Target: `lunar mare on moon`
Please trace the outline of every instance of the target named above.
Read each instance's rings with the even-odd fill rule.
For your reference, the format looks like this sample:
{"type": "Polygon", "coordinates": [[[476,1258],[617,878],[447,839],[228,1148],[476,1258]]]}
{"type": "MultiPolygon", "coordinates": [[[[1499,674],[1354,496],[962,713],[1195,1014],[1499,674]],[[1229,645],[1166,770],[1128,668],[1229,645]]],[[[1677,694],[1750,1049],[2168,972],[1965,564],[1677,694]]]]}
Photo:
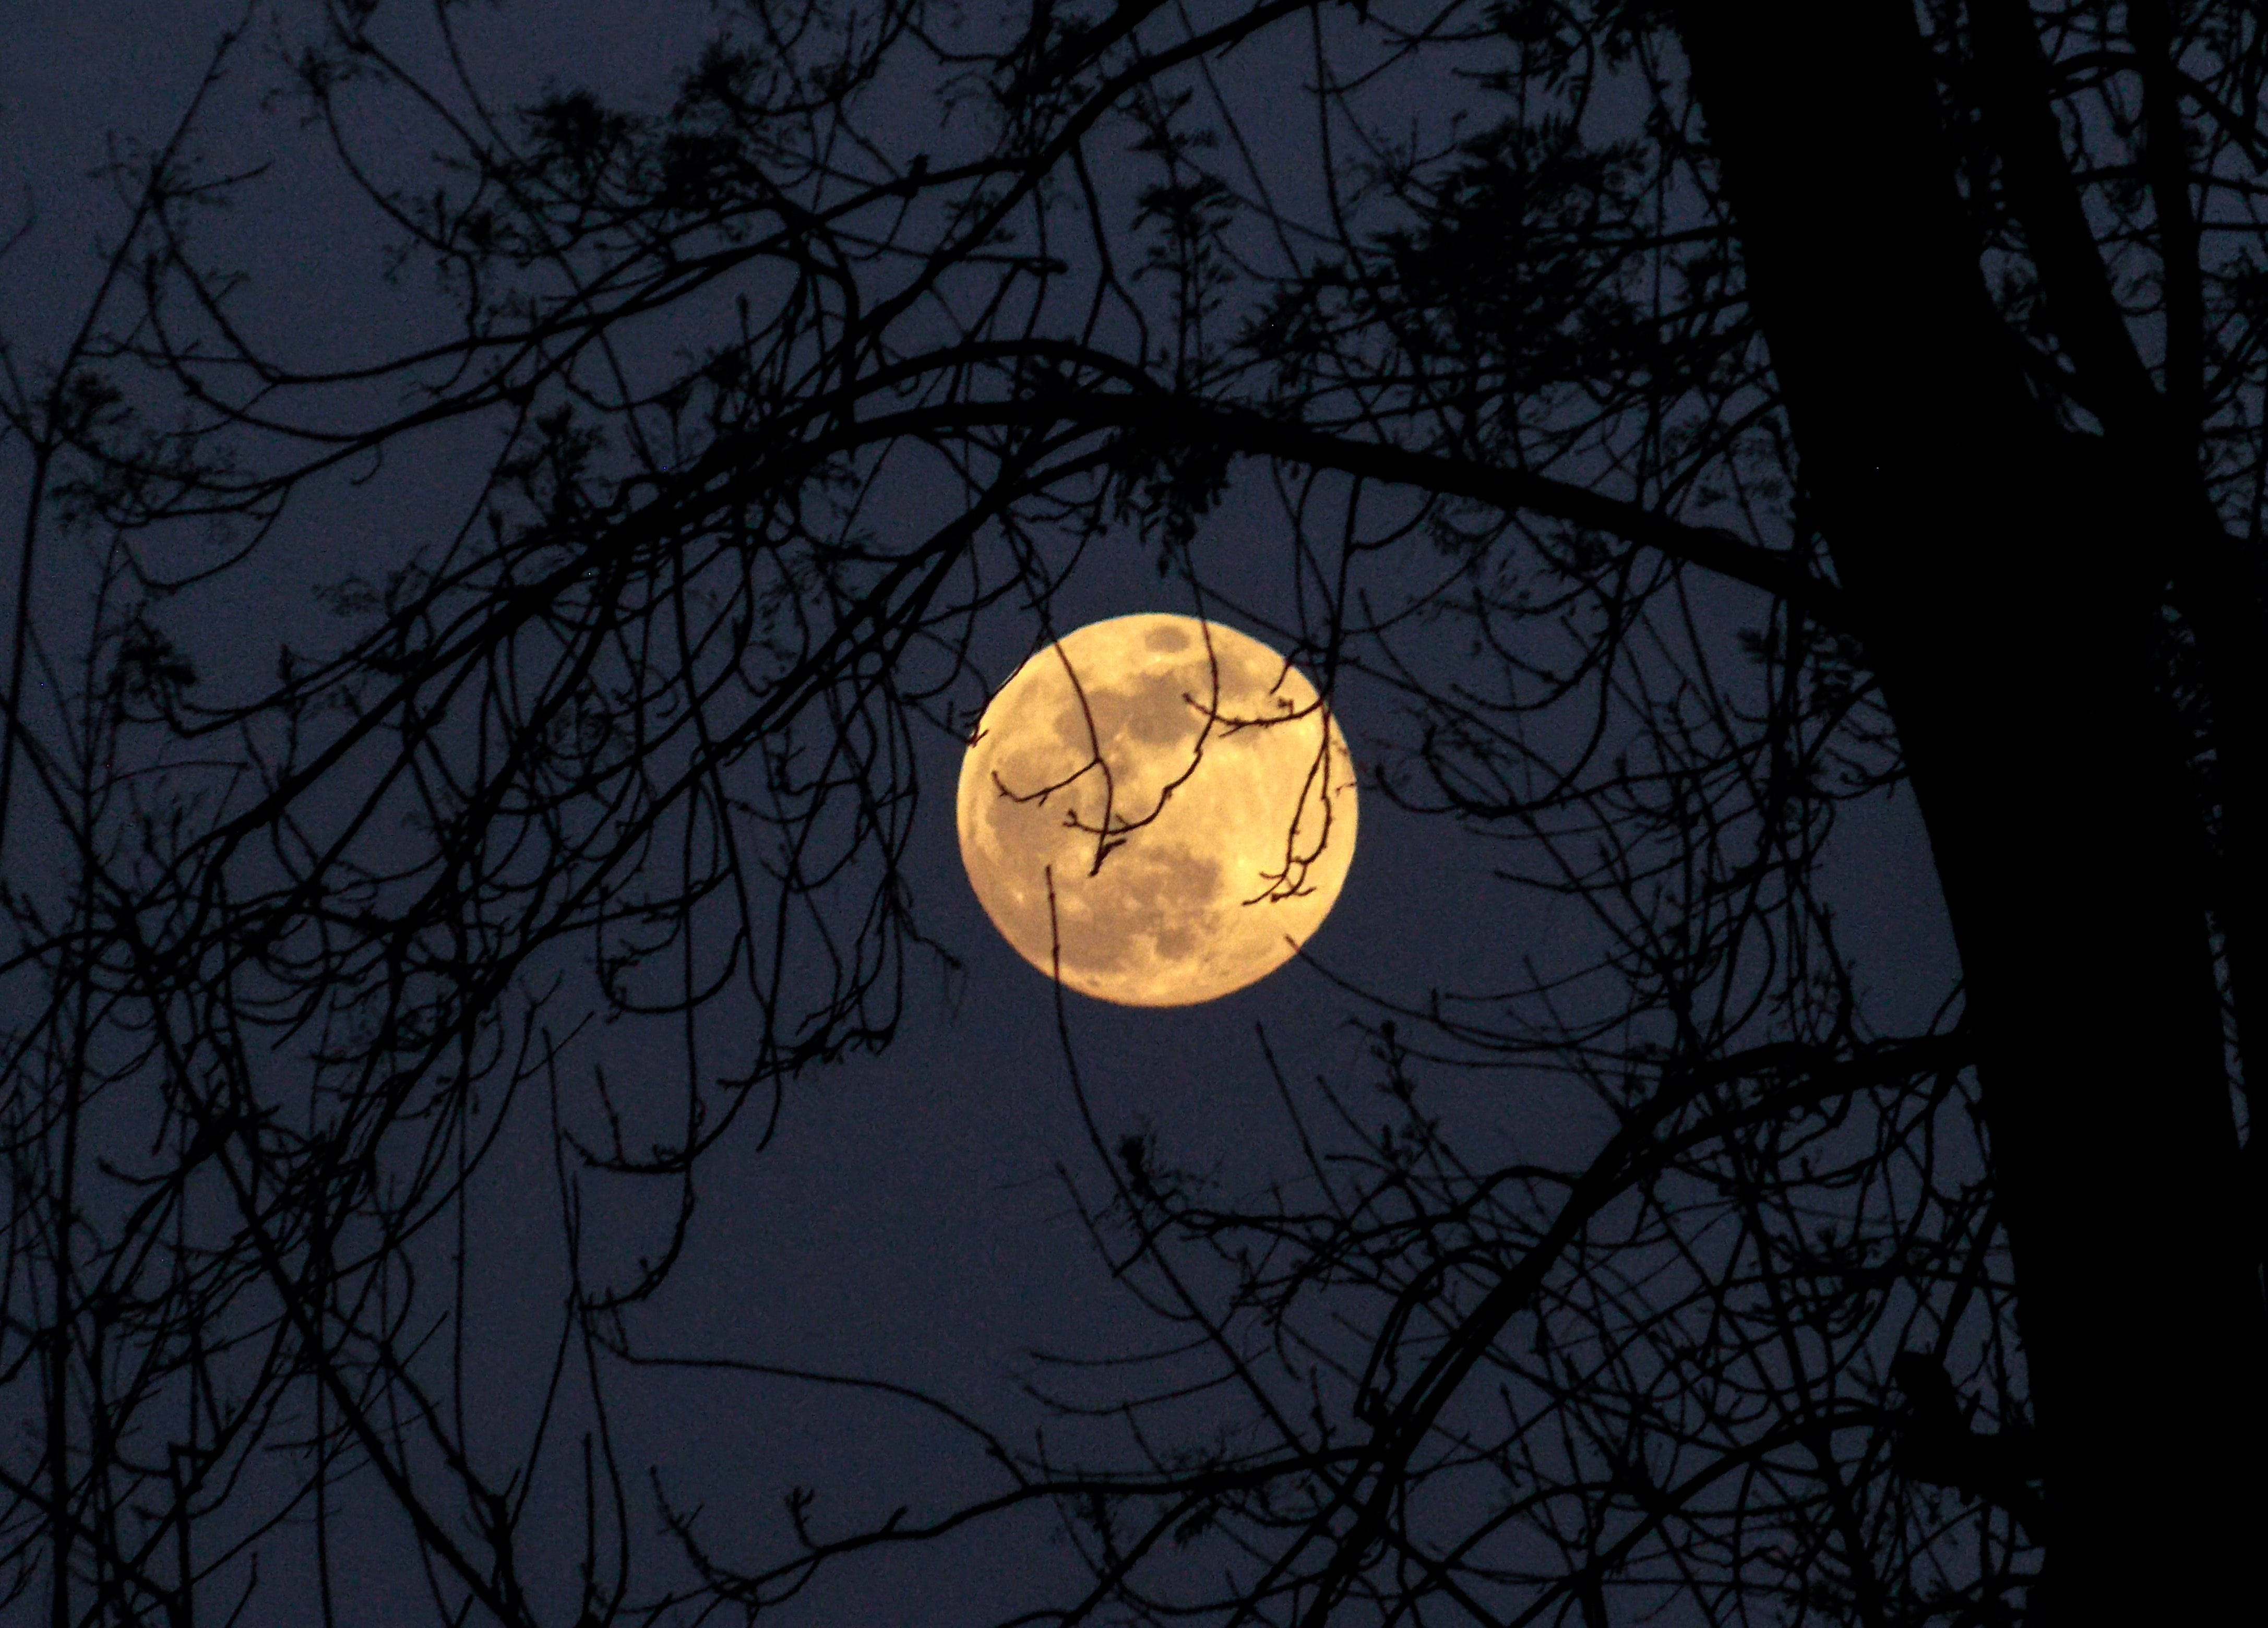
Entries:
{"type": "Polygon", "coordinates": [[[1092,622],[1027,659],[989,704],[963,760],[957,797],[961,855],[977,898],[1010,945],[1050,977],[1059,933],[1063,983],[1091,997],[1129,1006],[1175,1006],[1211,1000],[1249,985],[1285,962],[1319,928],[1339,894],[1355,847],[1356,779],[1343,733],[1307,679],[1263,644],[1224,625],[1180,615],[1141,614],[1092,622]]]}

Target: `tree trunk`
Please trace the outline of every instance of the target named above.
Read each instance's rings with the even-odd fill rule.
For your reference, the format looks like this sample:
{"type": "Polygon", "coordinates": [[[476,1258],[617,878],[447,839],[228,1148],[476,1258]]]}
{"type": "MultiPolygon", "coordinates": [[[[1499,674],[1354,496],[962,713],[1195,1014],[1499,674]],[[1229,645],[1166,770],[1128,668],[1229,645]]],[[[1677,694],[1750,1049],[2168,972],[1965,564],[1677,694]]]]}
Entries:
{"type": "Polygon", "coordinates": [[[1903,0],[1770,0],[1737,4],[1685,0],[1675,11],[1744,256],[1749,293],[1786,398],[1808,489],[1890,704],[1925,817],[1963,967],[1997,1182],[2015,1253],[2021,1322],[2047,1505],[2050,1558],[2035,1622],[2215,1621],[2252,1594],[2268,1444],[2258,1390],[2268,1371],[2260,1284],[2239,1225],[2238,1154],[2201,892],[2202,837],[2154,672],[2154,630],[2183,516],[2155,512],[2141,483],[2054,425],[2035,402],[1988,300],[1975,238],[1964,221],[1914,13],[1903,0]]]}

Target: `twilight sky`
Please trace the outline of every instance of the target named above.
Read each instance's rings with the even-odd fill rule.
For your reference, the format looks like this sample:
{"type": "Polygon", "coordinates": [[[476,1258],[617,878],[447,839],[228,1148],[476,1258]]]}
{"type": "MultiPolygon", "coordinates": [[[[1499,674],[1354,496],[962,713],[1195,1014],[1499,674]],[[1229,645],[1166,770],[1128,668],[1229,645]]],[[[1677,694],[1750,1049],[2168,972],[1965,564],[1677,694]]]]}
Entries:
{"type": "MultiPolygon", "coordinates": [[[[1020,1438],[1040,1417],[1014,1381],[1027,1348],[1087,1353],[1155,1337],[1107,1282],[1057,1182],[1055,1166],[1097,1179],[1057,1043],[1049,989],[993,933],[961,877],[953,836],[954,743],[931,740],[915,866],[917,909],[968,967],[955,1012],[927,991],[893,1050],[799,1081],[770,1148],[726,1147],[705,1182],[695,1245],[664,1306],[686,1344],[780,1365],[841,1370],[926,1387],[1020,1438]]],[[[0,7],[0,177],[11,226],[29,197],[33,232],[0,267],[0,323],[35,357],[53,352],[99,269],[90,241],[114,227],[122,210],[85,172],[101,160],[106,129],[160,140],[193,88],[212,37],[239,10],[221,3],[7,0],[0,7]]],[[[1255,1038],[1263,1025],[1292,1079],[1358,1072],[1364,1042],[1345,1023],[1356,1003],[1297,964],[1226,1000],[1176,1012],[1129,1010],[1070,997],[1079,1060],[1107,1134],[1149,1122],[1169,1155],[1215,1166],[1233,1190],[1286,1173],[1291,1150],[1255,1038]]],[[[717,1513],[745,1506],[750,1530],[772,1522],[789,1484],[820,1486],[822,1526],[990,1484],[973,1451],[906,1407],[806,1385],[676,1380],[624,1403],[627,1437],[717,1513]]],[[[1418,1003],[1432,986],[1486,988],[1548,947],[1554,923],[1531,900],[1488,881],[1485,846],[1370,795],[1350,880],[1314,954],[1396,1000],[1418,1003]]],[[[342,304],[339,288],[376,286],[377,226],[287,120],[258,120],[254,84],[273,69],[247,60],[212,122],[213,148],[281,160],[224,236],[255,274],[254,306],[285,353],[327,355],[351,324],[415,321],[380,305],[342,304]]],[[[585,1],[473,12],[509,50],[494,59],[525,90],[552,77],[618,93],[656,85],[701,35],[704,5],[636,7],[585,1]]],[[[814,1622],[961,1624],[1024,1601],[1029,1577],[1060,1576],[1067,1558],[1028,1521],[840,1575],[814,1622]]],[[[233,645],[259,645],[273,622],[306,615],[311,586],[401,552],[454,509],[440,496],[429,516],[401,502],[360,512],[346,501],[202,610],[188,642],[222,682],[233,645]]],[[[1844,928],[1874,986],[1896,1000],[1905,966],[1942,967],[1933,883],[1911,825],[1880,810],[1843,840],[1844,928]]],[[[504,1366],[533,1360],[527,1335],[552,1314],[551,1283],[516,1264],[556,1255],[549,1147],[527,1138],[502,1147],[482,1238],[498,1270],[475,1319],[504,1366]]],[[[1440,1112],[1468,1131],[1468,1152],[1576,1153],[1591,1128],[1540,1089],[1477,1073],[1429,1080],[1440,1112]]],[[[1278,593],[1270,528],[1281,526],[1253,468],[1207,528],[1200,550],[1259,605],[1278,593]]],[[[1084,570],[1058,614],[1065,625],[1141,609],[1184,610],[1132,544],[1084,570]]],[[[1338,706],[1356,753],[1395,724],[1384,696],[1350,686],[1338,706]]],[[[39,583],[42,624],[68,625],[85,575],[58,555],[39,583]]],[[[410,454],[431,460],[437,493],[475,470],[479,453],[436,446],[410,454]]],[[[345,1621],[382,1623],[389,1592],[411,1580],[373,1575],[345,1621]]],[[[19,514],[24,467],[14,448],[0,453],[0,496],[19,514]]],[[[984,652],[996,685],[1021,652],[1003,646],[984,652]]],[[[1233,70],[1264,84],[1265,58],[1233,70]]]]}

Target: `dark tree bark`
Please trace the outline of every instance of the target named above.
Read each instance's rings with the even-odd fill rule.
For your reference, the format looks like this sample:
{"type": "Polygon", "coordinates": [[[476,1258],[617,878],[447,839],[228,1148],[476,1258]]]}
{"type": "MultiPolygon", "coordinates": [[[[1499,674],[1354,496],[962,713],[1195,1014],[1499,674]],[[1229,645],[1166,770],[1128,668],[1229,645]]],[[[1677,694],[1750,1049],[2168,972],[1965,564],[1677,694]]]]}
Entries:
{"type": "Polygon", "coordinates": [[[2198,836],[2182,797],[2176,739],[2153,673],[2153,641],[2193,506],[2141,465],[2049,421],[1992,308],[1958,193],[1911,7],[1871,0],[1850,4],[1682,5],[1678,21],[1745,257],[1751,298],[1784,387],[1807,486],[1884,682],[1929,830],[1962,957],[1994,1155],[2015,1253],[2052,1540],[2046,1604],[2055,1621],[2205,1620],[2245,1594],[2264,1518],[2261,1302],[2223,1064],[2198,836]]]}

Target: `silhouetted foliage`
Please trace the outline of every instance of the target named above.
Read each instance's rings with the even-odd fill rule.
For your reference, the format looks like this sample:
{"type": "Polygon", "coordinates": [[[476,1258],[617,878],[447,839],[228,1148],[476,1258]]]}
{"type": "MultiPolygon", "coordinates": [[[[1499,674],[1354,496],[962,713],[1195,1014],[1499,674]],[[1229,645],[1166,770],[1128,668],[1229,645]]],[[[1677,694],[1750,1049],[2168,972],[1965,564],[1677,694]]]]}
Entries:
{"type": "Polygon", "coordinates": [[[913,1],[733,0],[662,99],[634,107],[564,85],[507,111],[485,93],[453,8],[342,1],[226,47],[172,144],[117,165],[131,214],[87,313],[11,315],[5,422],[26,483],[0,776],[9,916],[0,1339],[6,1609],[63,1623],[230,1621],[266,1552],[310,1555],[324,1620],[350,1594],[340,1543],[425,1582],[433,1622],[687,1623],[769,1616],[823,1571],[1036,1506],[1056,1511],[1092,1582],[1018,1622],[2058,1624],[2235,1599],[2260,1517],[2263,1191],[2242,1064],[2261,1042],[2263,667],[2264,34],[2239,4],[1316,4],[1054,5],[1002,18],[913,1]],[[1306,1162],[1256,1197],[1174,1168],[1148,1131],[1089,1120],[1094,1162],[1066,1178],[1110,1272],[1167,1327],[1165,1354],[1040,1368],[1078,1450],[1012,1441],[938,1398],[996,1491],[844,1529],[798,1489],[785,1551],[743,1549],[608,1432],[613,1400],[658,1369],[766,1370],[678,1340],[656,1300],[685,1248],[712,1149],[770,1138],[799,1075],[896,1036],[911,980],[954,963],[924,932],[904,866],[924,755],[966,734],[986,698],[976,630],[1044,641],[1060,586],[1099,548],[1140,547],[1179,602],[1259,625],[1331,691],[1359,677],[1403,709],[1353,722],[1377,792],[1486,840],[1497,885],[1557,902],[1551,945],[1514,941],[1425,1002],[1346,987],[1369,1072],[1301,1080],[1260,1040],[1306,1162]],[[277,355],[254,302],[290,265],[228,266],[211,223],[289,207],[196,156],[221,73],[264,74],[380,220],[416,333],[342,326],[335,356],[277,355]],[[538,1403],[508,1428],[468,1323],[484,1170],[532,1135],[553,1167],[566,1259],[538,1403]],[[1919,804],[1962,963],[1906,1021],[1852,968],[1833,910],[1852,813],[1919,804]],[[1272,481],[1291,622],[1258,615],[1202,543],[1226,493],[1272,481]],[[1509,1153],[1434,1106],[1450,1074],[1479,1075],[1596,1129],[1580,1158],[1509,1153]],[[291,608],[259,650],[200,638],[201,606],[274,591],[291,608]],[[402,469],[456,496],[451,528],[405,538],[387,522],[402,469]],[[88,561],[85,601],[29,609],[55,549],[88,561]],[[316,582],[294,540],[344,532],[316,582]]]}

